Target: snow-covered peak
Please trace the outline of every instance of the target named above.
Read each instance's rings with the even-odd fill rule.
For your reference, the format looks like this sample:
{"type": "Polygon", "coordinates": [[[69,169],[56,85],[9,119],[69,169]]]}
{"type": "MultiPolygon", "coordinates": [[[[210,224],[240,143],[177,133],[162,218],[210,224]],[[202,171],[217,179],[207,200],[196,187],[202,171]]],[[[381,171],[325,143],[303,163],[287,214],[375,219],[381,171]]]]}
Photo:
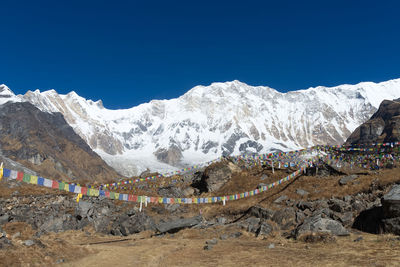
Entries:
{"type": "Polygon", "coordinates": [[[0,105],[4,104],[5,103],[10,101],[13,102],[20,102],[21,100],[8,88],[5,84],[1,84],[0,87],[0,105]]]}
{"type": "Polygon", "coordinates": [[[63,95],[53,90],[42,92],[37,90],[33,92],[29,91],[21,98],[32,103],[45,112],[61,112],[67,121],[86,142],[113,167],[127,175],[136,174],[147,168],[156,171],[163,171],[212,160],[222,155],[234,155],[242,153],[263,153],[279,150],[285,151],[320,144],[341,144],[356,127],[367,120],[375,112],[382,100],[400,98],[400,79],[379,83],[366,82],[353,85],[341,85],[333,87],[316,87],[283,93],[266,86],[251,86],[239,81],[213,83],[208,86],[196,86],[180,97],[168,100],[154,100],[129,109],[111,110],[104,108],[100,100],[96,102],[83,98],[75,92],[63,95]]]}

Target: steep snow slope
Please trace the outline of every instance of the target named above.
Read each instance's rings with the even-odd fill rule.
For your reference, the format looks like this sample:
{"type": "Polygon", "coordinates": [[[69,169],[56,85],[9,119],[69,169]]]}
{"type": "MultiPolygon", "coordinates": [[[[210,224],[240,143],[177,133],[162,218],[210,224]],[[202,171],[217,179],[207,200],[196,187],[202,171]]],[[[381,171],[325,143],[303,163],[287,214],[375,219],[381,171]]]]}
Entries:
{"type": "Polygon", "coordinates": [[[53,90],[42,92],[38,90],[33,92],[29,91],[19,98],[31,102],[43,111],[63,113],[68,122],[83,139],[108,163],[119,171],[127,175],[137,174],[146,169],[165,171],[210,160],[223,155],[230,155],[242,153],[262,153],[279,150],[290,150],[320,144],[341,144],[356,127],[367,120],[377,109],[382,100],[400,97],[400,79],[379,83],[366,82],[355,85],[342,85],[334,87],[319,87],[285,93],[281,93],[271,88],[262,86],[252,86],[236,81],[221,83],[214,83],[209,86],[196,86],[181,97],[169,100],[156,100],[125,110],[109,110],[104,108],[101,101],[94,102],[83,98],[72,92],[63,96],[53,90]]]}

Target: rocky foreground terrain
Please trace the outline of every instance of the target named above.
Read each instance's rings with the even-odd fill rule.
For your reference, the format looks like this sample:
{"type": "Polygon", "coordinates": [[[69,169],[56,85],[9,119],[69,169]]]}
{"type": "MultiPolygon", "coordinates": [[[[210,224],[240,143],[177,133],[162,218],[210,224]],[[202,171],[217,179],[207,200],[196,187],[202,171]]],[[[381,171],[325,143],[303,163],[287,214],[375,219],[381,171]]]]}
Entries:
{"type": "MultiPolygon", "coordinates": [[[[395,266],[400,260],[400,166],[372,171],[344,168],[340,170],[327,165],[319,169],[318,174],[311,168],[303,175],[261,194],[249,198],[227,202],[225,206],[218,204],[185,205],[181,204],[150,204],[141,211],[137,203],[85,197],[78,203],[72,194],[13,181],[2,180],[0,184],[0,266],[39,266],[61,264],[73,266],[91,266],[99,264],[125,265],[194,266],[235,265],[275,266],[298,265],[373,266],[395,266]]],[[[174,179],[191,180],[191,192],[185,183],[172,182],[161,179],[153,183],[158,186],[139,187],[148,194],[163,194],[181,196],[188,194],[199,194],[206,196],[240,192],[275,181],[293,171],[286,169],[273,171],[265,166],[227,166],[233,163],[218,163],[199,172],[174,179]]]]}

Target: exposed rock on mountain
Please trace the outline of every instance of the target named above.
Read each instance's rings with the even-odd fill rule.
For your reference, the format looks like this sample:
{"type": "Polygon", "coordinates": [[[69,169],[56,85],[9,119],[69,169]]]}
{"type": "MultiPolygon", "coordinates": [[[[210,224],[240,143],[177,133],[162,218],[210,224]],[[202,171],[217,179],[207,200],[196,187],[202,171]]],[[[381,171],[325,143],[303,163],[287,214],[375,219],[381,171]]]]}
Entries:
{"type": "Polygon", "coordinates": [[[389,100],[384,100],[381,104],[378,110],[371,118],[371,119],[364,123],[355,130],[347,140],[347,143],[352,144],[360,144],[378,142],[395,142],[400,141],[400,99],[391,101],[389,100]]]}
{"type": "Polygon", "coordinates": [[[20,163],[38,173],[42,176],[54,179],[73,180],[79,178],[79,181],[103,181],[117,177],[119,175],[110,167],[95,153],[91,149],[74,131],[66,122],[61,113],[47,113],[41,111],[30,103],[26,102],[8,102],[0,106],[0,149],[3,156],[20,163]]]}
{"type": "Polygon", "coordinates": [[[52,112],[61,112],[72,127],[107,163],[127,175],[139,174],[148,167],[152,171],[163,172],[211,160],[223,155],[247,153],[263,153],[282,150],[292,150],[319,144],[341,144],[359,125],[367,120],[376,110],[383,99],[391,99],[400,97],[400,79],[375,84],[370,82],[353,85],[342,85],[334,87],[319,87],[285,93],[281,93],[271,88],[262,86],[252,86],[236,81],[221,83],[214,83],[209,86],[196,86],[181,97],[169,100],[156,100],[125,110],[109,110],[103,107],[102,101],[85,100],[74,92],[62,96],[53,90],[44,92],[36,91],[29,91],[23,96],[16,97],[8,89],[7,94],[21,101],[29,101],[43,111],[52,112]]]}

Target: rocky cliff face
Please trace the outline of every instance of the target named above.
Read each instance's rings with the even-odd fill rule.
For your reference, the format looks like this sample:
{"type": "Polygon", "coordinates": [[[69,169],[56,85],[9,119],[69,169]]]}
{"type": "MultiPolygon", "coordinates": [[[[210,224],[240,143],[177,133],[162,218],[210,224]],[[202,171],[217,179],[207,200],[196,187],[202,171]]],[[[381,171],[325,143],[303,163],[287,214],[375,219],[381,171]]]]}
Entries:
{"type": "Polygon", "coordinates": [[[362,144],[378,142],[395,142],[400,141],[400,99],[390,101],[392,100],[384,100],[381,104],[378,110],[371,118],[371,119],[364,123],[355,130],[347,140],[346,143],[353,144],[362,144]]]}
{"type": "Polygon", "coordinates": [[[20,163],[44,177],[55,179],[83,181],[103,181],[117,177],[119,175],[110,167],[95,153],[91,149],[79,135],[77,135],[64,119],[63,115],[59,113],[47,113],[41,111],[30,103],[26,102],[8,102],[0,106],[0,149],[3,156],[12,160],[20,163]]]}

